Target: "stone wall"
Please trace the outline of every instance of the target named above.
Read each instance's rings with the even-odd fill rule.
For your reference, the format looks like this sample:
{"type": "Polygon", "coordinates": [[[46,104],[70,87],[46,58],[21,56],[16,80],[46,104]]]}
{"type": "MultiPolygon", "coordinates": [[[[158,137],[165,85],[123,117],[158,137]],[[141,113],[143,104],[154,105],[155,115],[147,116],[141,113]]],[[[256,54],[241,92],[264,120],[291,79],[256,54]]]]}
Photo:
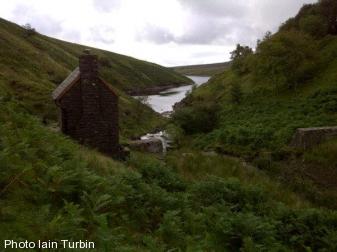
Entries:
{"type": "Polygon", "coordinates": [[[337,127],[320,127],[316,128],[301,128],[297,129],[290,144],[291,147],[306,149],[309,149],[325,141],[329,140],[333,138],[337,138],[337,127]]]}
{"type": "Polygon", "coordinates": [[[63,133],[73,138],[78,139],[79,137],[76,132],[76,129],[80,120],[82,116],[82,94],[81,87],[80,83],[76,83],[73,87],[73,88],[68,91],[59,102],[61,111],[61,129],[63,133]]]}
{"type": "Polygon", "coordinates": [[[118,157],[121,149],[119,145],[118,107],[118,98],[101,80],[98,75],[97,57],[95,55],[85,54],[80,57],[80,80],[63,96],[59,102],[61,106],[62,130],[63,132],[81,143],[97,149],[102,152],[112,156],[118,157]]]}

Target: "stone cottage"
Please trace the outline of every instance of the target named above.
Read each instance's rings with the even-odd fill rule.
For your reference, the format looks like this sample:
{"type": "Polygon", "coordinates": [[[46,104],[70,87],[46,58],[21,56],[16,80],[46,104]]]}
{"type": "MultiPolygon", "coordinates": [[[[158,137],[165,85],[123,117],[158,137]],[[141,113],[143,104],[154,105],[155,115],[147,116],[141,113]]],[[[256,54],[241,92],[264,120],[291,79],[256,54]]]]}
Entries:
{"type": "Polygon", "coordinates": [[[53,91],[52,96],[56,104],[60,109],[60,122],[62,132],[76,140],[80,143],[90,146],[104,153],[114,157],[119,157],[121,153],[119,142],[118,109],[118,97],[109,84],[99,77],[98,60],[96,55],[91,54],[89,50],[85,50],[83,54],[79,57],[79,66],[53,91]]]}

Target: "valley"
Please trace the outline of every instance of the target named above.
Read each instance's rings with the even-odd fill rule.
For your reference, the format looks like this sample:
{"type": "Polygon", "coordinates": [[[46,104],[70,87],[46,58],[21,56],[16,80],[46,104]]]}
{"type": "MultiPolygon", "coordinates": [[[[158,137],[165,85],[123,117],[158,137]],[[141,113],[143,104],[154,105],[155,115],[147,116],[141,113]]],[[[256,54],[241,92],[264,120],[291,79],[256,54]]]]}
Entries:
{"type": "Polygon", "coordinates": [[[181,74],[187,75],[202,76],[211,76],[222,73],[224,71],[230,67],[230,62],[225,62],[223,63],[218,63],[208,64],[198,65],[180,66],[172,67],[173,70],[181,74]]]}
{"type": "MultiPolygon", "coordinates": [[[[89,50],[98,57],[99,74],[106,80],[102,85],[118,95],[120,145],[128,149],[128,157],[119,161],[60,132],[58,110],[51,97],[51,93],[78,64],[78,58],[87,47],[51,38],[0,18],[0,238],[4,240],[23,241],[73,241],[86,240],[95,243],[94,251],[337,251],[337,140],[332,133],[308,148],[292,145],[293,137],[298,128],[317,128],[337,125],[337,6],[334,0],[321,0],[316,3],[304,5],[296,16],[283,23],[275,33],[268,33],[256,43],[256,48],[238,44],[231,54],[231,62],[170,68],[95,48],[89,50]],[[149,132],[163,131],[170,135],[172,147],[163,153],[152,153],[131,149],[130,142],[149,132]],[[162,112],[170,112],[170,117],[162,116],[162,112]]],[[[90,80],[94,68],[88,71],[80,84],[95,90],[97,83],[90,80]]],[[[96,110],[87,114],[104,113],[104,108],[93,103],[96,110]]],[[[99,101],[100,96],[89,92],[89,101],[99,101]]]]}

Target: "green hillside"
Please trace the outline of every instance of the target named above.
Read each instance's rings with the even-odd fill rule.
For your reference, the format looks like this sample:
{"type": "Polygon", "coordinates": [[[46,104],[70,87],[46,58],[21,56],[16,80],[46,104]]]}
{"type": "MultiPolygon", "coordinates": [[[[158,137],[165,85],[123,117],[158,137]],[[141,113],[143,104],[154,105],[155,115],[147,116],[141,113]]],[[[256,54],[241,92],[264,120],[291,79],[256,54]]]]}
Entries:
{"type": "Polygon", "coordinates": [[[181,74],[187,75],[206,76],[212,76],[221,73],[230,67],[230,62],[223,62],[225,63],[220,63],[206,64],[198,65],[180,66],[172,67],[173,70],[181,74]]]}
{"type": "MultiPolygon", "coordinates": [[[[133,152],[128,162],[121,163],[78,145],[61,135],[45,127],[35,118],[30,115],[14,101],[7,98],[0,101],[0,217],[0,238],[18,241],[58,241],[66,239],[74,241],[85,240],[95,242],[95,248],[89,251],[166,251],[171,250],[194,251],[222,251],[226,249],[230,251],[303,251],[311,249],[315,251],[332,251],[336,250],[335,235],[337,224],[337,212],[315,209],[308,203],[282,185],[272,180],[256,169],[249,169],[238,161],[230,158],[191,152],[182,156],[180,151],[172,153],[164,160],[133,152]]],[[[61,249],[58,251],[73,251],[70,249],[61,249]]],[[[20,251],[20,249],[11,249],[8,251],[20,251]]],[[[38,251],[36,248],[26,251],[38,251]]]]}
{"type": "MultiPolygon", "coordinates": [[[[51,99],[51,92],[78,64],[78,56],[88,47],[55,39],[36,33],[29,29],[25,29],[17,25],[0,18],[0,82],[4,88],[10,91],[13,96],[23,104],[31,113],[49,120],[55,120],[57,111],[55,105],[51,99]]],[[[168,69],[155,64],[110,52],[91,48],[93,52],[99,56],[102,77],[114,87],[121,96],[120,100],[122,129],[124,135],[130,135],[133,130],[138,134],[155,127],[154,121],[160,121],[150,109],[129,98],[123,93],[132,90],[144,89],[155,86],[172,84],[177,85],[190,82],[191,80],[168,69]]]]}
{"type": "MultiPolygon", "coordinates": [[[[208,84],[194,90],[184,102],[185,106],[175,113],[172,122],[167,128],[174,138],[177,149],[168,152],[166,156],[132,152],[129,160],[119,162],[78,144],[54,130],[53,125],[43,123],[41,116],[53,119],[54,108],[48,99],[53,83],[37,62],[17,72],[14,58],[2,57],[0,91],[0,238],[18,241],[58,241],[66,239],[74,241],[95,241],[95,249],[81,251],[292,251],[337,251],[337,195],[334,185],[337,160],[337,141],[332,141],[305,152],[293,150],[286,145],[295,127],[337,124],[337,77],[336,72],[337,38],[330,30],[319,38],[314,38],[292,26],[295,32],[284,31],[264,39],[254,54],[249,48],[239,46],[233,55],[233,65],[227,71],[212,78],[208,84]],[[17,78],[17,82],[10,82],[9,76],[17,78]],[[310,50],[314,45],[317,50],[310,50]]],[[[122,127],[129,126],[127,136],[158,124],[159,118],[150,110],[146,110],[118,89],[121,95],[122,127]]],[[[26,61],[26,50],[16,61],[26,61]]],[[[4,249],[1,243],[0,250],[19,251],[23,249],[4,249]]],[[[8,34],[14,34],[23,30],[17,28],[8,34]]],[[[61,248],[57,251],[75,251],[61,248]]],[[[62,52],[59,57],[69,58],[62,52]]],[[[38,251],[42,249],[25,249],[29,251],[38,251]]],[[[70,67],[60,71],[68,72],[70,67]]],[[[1,44],[5,39],[0,37],[1,44]]]]}
{"type": "Polygon", "coordinates": [[[307,151],[290,149],[289,144],[297,128],[328,126],[337,126],[337,30],[333,30],[336,24],[329,21],[337,18],[337,6],[335,1],[323,0],[317,4],[305,5],[296,17],[291,19],[281,26],[280,31],[273,35],[268,33],[258,44],[255,52],[250,48],[239,45],[232,55],[233,62],[230,69],[210,79],[209,83],[197,89],[183,102],[186,106],[175,113],[175,123],[180,126],[192,141],[191,145],[207,151],[213,150],[218,153],[239,156],[252,163],[302,193],[309,199],[327,207],[336,208],[337,186],[336,178],[337,174],[337,141],[332,141],[307,151]]]}

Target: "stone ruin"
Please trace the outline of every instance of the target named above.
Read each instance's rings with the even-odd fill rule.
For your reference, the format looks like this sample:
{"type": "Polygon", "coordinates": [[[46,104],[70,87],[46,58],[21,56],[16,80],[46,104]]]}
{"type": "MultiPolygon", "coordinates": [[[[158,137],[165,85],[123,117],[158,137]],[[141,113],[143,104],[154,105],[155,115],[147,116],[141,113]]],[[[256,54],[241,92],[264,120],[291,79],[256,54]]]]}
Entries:
{"type": "Polygon", "coordinates": [[[301,128],[297,129],[290,144],[291,147],[299,148],[304,149],[309,149],[322,143],[328,140],[335,138],[337,138],[337,127],[317,127],[315,128],[301,128]]]}

